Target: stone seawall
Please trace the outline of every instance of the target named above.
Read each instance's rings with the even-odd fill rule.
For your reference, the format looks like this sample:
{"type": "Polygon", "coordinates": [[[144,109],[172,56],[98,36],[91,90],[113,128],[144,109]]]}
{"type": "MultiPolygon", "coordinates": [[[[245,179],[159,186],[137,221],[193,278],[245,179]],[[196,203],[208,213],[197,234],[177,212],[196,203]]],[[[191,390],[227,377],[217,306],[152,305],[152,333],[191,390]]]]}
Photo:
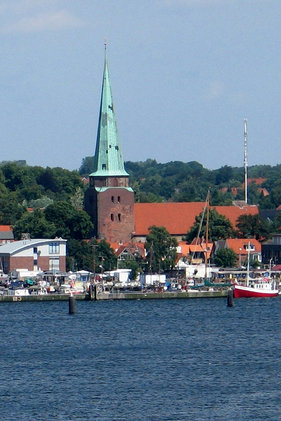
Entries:
{"type": "MultiPolygon", "coordinates": [[[[46,294],[44,295],[37,295],[15,296],[9,296],[1,295],[0,298],[0,303],[3,302],[22,302],[43,301],[65,301],[69,300],[69,294],[46,294]]],[[[74,296],[78,300],[85,300],[87,296],[86,294],[80,294],[74,296]]]]}
{"type": "MultiPolygon", "coordinates": [[[[112,293],[104,292],[96,294],[96,301],[108,300],[134,300],[157,299],[172,299],[207,298],[216,298],[227,297],[228,293],[228,288],[216,291],[192,290],[185,292],[116,292],[112,293]]],[[[6,296],[4,295],[0,296],[0,302],[16,302],[61,301],[65,301],[69,300],[70,294],[47,294],[45,295],[14,296],[6,296]]],[[[90,298],[88,294],[76,294],[74,296],[76,300],[89,300],[90,298]]],[[[95,301],[93,297],[91,301],[95,301]]]]}
{"type": "Polygon", "coordinates": [[[127,292],[105,293],[101,293],[97,294],[97,300],[123,300],[121,299],[129,300],[152,299],[177,299],[200,298],[214,298],[227,297],[228,293],[228,288],[223,290],[215,291],[205,291],[193,290],[186,292],[127,292]]]}

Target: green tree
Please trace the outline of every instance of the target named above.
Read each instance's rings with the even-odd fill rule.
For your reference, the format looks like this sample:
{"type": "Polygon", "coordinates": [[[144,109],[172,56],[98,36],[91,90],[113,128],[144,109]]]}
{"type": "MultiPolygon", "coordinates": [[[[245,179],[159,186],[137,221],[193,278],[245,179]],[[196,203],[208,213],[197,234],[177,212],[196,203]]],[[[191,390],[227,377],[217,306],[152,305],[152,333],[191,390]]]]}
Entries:
{"type": "Polygon", "coordinates": [[[4,194],[0,194],[0,223],[3,224],[12,225],[16,223],[21,217],[24,213],[25,212],[25,208],[19,203],[18,197],[16,192],[11,192],[4,194]]]}
{"type": "MultiPolygon", "coordinates": [[[[101,272],[113,270],[116,268],[116,257],[113,249],[111,248],[109,243],[104,240],[100,240],[102,241],[96,242],[97,246],[95,251],[96,261],[96,267],[100,268],[101,272]]],[[[92,242],[91,241],[91,246],[96,243],[94,242],[96,241],[92,242]]]]}
{"type": "Polygon", "coordinates": [[[237,220],[237,225],[239,236],[242,238],[255,238],[258,240],[262,239],[266,239],[270,236],[271,227],[269,223],[261,218],[258,214],[253,215],[249,214],[245,214],[239,216],[237,220]]]}
{"type": "Polygon", "coordinates": [[[37,179],[37,183],[45,189],[45,193],[51,198],[58,200],[66,200],[75,194],[77,187],[83,187],[83,185],[79,175],[76,171],[71,171],[60,168],[53,168],[47,167],[38,175],[37,179]]]}
{"type": "Polygon", "coordinates": [[[75,192],[73,196],[70,197],[70,202],[74,209],[75,208],[77,210],[81,210],[83,209],[84,193],[83,189],[81,187],[77,187],[75,192]]]}
{"type": "Polygon", "coordinates": [[[237,256],[235,252],[230,248],[220,248],[215,254],[214,258],[214,262],[217,266],[222,267],[235,267],[237,262],[238,257],[237,256]]]}
{"type": "Polygon", "coordinates": [[[177,257],[177,243],[176,239],[172,237],[168,232],[165,227],[153,226],[149,228],[149,233],[146,238],[145,246],[147,253],[147,257],[146,261],[148,270],[155,273],[172,269],[175,265],[177,257]]]}
{"type": "Polygon", "coordinates": [[[92,173],[94,169],[94,158],[93,156],[89,157],[90,156],[86,157],[82,160],[82,163],[79,169],[79,174],[83,176],[86,176],[92,173]]]}
{"type": "Polygon", "coordinates": [[[83,241],[70,238],[67,243],[68,251],[67,262],[66,260],[67,266],[67,270],[84,270],[93,271],[93,257],[92,250],[89,243],[87,241],[83,241]]]}
{"type": "Polygon", "coordinates": [[[56,236],[62,237],[67,239],[71,238],[78,239],[84,239],[89,238],[92,234],[93,229],[93,225],[89,216],[85,211],[81,210],[77,210],[73,208],[69,202],[63,201],[58,201],[48,206],[45,210],[45,214],[46,220],[52,223],[56,226],[56,236]]]}
{"type": "MultiPolygon", "coordinates": [[[[219,214],[215,209],[211,209],[209,213],[209,231],[208,236],[210,241],[216,241],[220,239],[233,238],[237,235],[230,221],[224,216],[219,214]]],[[[202,220],[201,232],[199,233],[199,237],[206,236],[206,230],[207,216],[205,211],[203,221],[202,222],[203,212],[196,217],[194,225],[192,226],[190,230],[187,234],[186,239],[188,242],[192,242],[193,239],[197,237],[200,225],[202,220]]]]}
{"type": "Polygon", "coordinates": [[[233,176],[233,171],[232,167],[226,165],[215,171],[216,175],[216,184],[226,183],[230,181],[233,176]]]}
{"type": "Polygon", "coordinates": [[[108,243],[104,240],[98,241],[94,239],[90,241],[78,240],[72,238],[68,240],[68,250],[67,267],[69,271],[73,269],[78,270],[82,269],[97,273],[101,273],[105,271],[112,270],[116,268],[116,257],[113,250],[108,243]]]}
{"type": "Polygon", "coordinates": [[[16,239],[21,239],[23,233],[28,233],[30,236],[30,238],[52,238],[55,236],[56,228],[55,224],[49,222],[45,219],[44,212],[38,209],[31,213],[26,213],[14,224],[13,229],[14,235],[16,239]]]}
{"type": "Polygon", "coordinates": [[[92,236],[94,227],[90,217],[84,210],[74,210],[74,212],[72,216],[67,222],[70,233],[71,238],[80,239],[86,239],[91,237],[92,236]]]}

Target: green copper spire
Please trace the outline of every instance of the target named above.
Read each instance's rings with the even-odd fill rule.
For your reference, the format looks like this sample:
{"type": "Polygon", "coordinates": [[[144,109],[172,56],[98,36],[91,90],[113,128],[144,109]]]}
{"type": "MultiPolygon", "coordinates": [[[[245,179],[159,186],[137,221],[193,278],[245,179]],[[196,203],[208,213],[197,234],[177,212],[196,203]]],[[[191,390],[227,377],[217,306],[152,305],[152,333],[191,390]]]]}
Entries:
{"type": "Polygon", "coordinates": [[[119,141],[117,125],[114,109],[111,90],[106,53],[105,51],[105,58],[103,78],[99,119],[95,154],[94,161],[94,172],[89,176],[124,176],[128,177],[128,173],[124,170],[124,164],[119,141]]]}

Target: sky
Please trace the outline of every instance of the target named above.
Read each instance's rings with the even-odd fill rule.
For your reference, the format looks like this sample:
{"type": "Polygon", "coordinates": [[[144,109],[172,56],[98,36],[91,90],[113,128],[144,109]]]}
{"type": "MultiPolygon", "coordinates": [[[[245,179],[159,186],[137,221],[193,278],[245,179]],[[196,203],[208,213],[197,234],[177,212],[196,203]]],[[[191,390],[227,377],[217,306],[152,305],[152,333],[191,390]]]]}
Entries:
{"type": "Polygon", "coordinates": [[[151,158],[161,163],[173,161],[196,161],[209,169],[217,169],[225,165],[242,167],[244,151],[244,118],[248,119],[248,166],[259,164],[275,165],[280,163],[281,105],[281,0],[30,0],[0,0],[0,97],[1,147],[0,161],[25,159],[29,165],[60,167],[72,170],[79,169],[84,157],[94,156],[104,60],[104,43],[106,39],[110,78],[124,161],[144,161],[151,158]]]}

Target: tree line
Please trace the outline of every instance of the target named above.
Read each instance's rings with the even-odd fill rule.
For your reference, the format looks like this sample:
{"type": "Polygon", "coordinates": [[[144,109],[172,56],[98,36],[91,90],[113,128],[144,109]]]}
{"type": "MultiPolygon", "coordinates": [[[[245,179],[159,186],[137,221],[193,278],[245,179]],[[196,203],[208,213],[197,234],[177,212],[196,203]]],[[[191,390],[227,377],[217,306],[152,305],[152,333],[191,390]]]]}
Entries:
{"type": "MultiPolygon", "coordinates": [[[[167,201],[180,202],[205,201],[208,189],[211,188],[211,205],[231,205],[234,200],[244,200],[244,167],[231,167],[227,165],[215,170],[210,170],[203,167],[200,163],[193,161],[186,163],[179,161],[174,161],[166,163],[159,163],[155,160],[151,159],[145,161],[141,162],[133,162],[129,161],[125,162],[125,168],[130,177],[130,184],[135,192],[135,198],[137,202],[163,202],[167,201]]],[[[261,178],[265,180],[259,186],[255,182],[251,182],[248,187],[248,203],[251,204],[259,205],[261,209],[274,209],[281,205],[281,165],[272,166],[268,165],[257,165],[248,167],[248,174],[250,179],[256,179],[261,178]],[[263,188],[267,190],[260,190],[263,188]]],[[[81,175],[88,176],[93,170],[93,157],[87,157],[83,159],[79,172],[81,175]]]]}
{"type": "MultiPolygon", "coordinates": [[[[31,238],[45,238],[62,237],[68,239],[68,268],[93,270],[93,249],[96,250],[97,267],[101,266],[106,270],[113,269],[116,265],[116,258],[112,250],[108,250],[106,245],[102,242],[93,247],[93,225],[88,215],[83,209],[84,192],[87,187],[82,178],[93,171],[93,158],[85,157],[78,172],[65,169],[34,166],[28,166],[25,161],[0,163],[0,224],[8,224],[13,226],[15,238],[20,239],[23,234],[29,234],[31,238]]],[[[231,205],[234,199],[243,199],[243,168],[234,168],[225,166],[217,170],[208,170],[197,162],[171,162],[164,164],[149,159],[144,162],[126,162],[125,167],[130,177],[130,184],[135,192],[135,200],[139,202],[188,201],[205,201],[207,190],[211,188],[211,205],[231,205]],[[237,187],[238,194],[234,196],[232,187],[237,187]]],[[[264,178],[263,185],[249,184],[249,202],[258,205],[263,209],[275,209],[281,204],[281,166],[264,166],[249,167],[249,178],[264,178]],[[267,197],[259,189],[265,187],[268,192],[267,197]]],[[[240,220],[239,235],[261,239],[265,239],[273,232],[280,231],[281,215],[277,212],[272,222],[263,219],[258,215],[240,220]]],[[[211,237],[214,241],[218,238],[237,236],[237,232],[229,226],[229,221],[222,221],[220,217],[213,212],[210,216],[211,237]]],[[[160,267],[164,270],[163,264],[173,260],[170,255],[153,252],[148,236],[147,245],[147,260],[143,269],[160,267]]],[[[198,216],[186,238],[187,242],[194,238],[201,216],[198,216]]],[[[166,237],[165,243],[169,244],[170,239],[166,237]]],[[[136,263],[130,262],[132,267],[136,263]]]]}

